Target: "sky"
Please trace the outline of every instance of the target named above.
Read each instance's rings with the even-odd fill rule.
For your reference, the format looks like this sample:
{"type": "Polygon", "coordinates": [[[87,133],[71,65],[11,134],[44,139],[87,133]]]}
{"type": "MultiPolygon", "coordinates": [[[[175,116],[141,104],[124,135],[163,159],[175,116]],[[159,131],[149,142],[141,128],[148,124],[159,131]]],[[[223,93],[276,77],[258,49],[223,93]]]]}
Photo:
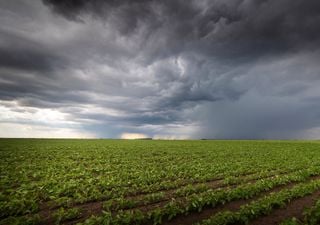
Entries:
{"type": "Polygon", "coordinates": [[[0,137],[101,138],[138,138],[149,137],[159,139],[320,139],[320,0],[314,0],[168,0],[75,0],[71,1],[55,0],[0,0],[0,137]]]}

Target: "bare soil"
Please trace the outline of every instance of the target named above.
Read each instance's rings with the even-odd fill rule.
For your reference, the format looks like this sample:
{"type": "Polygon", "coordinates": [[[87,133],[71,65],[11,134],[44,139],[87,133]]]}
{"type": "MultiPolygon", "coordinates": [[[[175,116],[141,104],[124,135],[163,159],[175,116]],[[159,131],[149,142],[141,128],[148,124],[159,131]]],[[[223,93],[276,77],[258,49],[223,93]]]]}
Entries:
{"type": "Polygon", "coordinates": [[[277,225],[286,219],[288,219],[294,217],[298,219],[299,220],[303,219],[303,212],[305,208],[312,207],[315,203],[320,197],[320,190],[319,190],[310,195],[300,198],[294,200],[289,203],[285,208],[281,208],[274,210],[271,214],[264,216],[258,218],[250,223],[250,225],[277,225]]]}
{"type": "Polygon", "coordinates": [[[219,212],[226,211],[231,211],[231,212],[239,210],[241,206],[249,203],[268,194],[281,191],[281,190],[293,187],[296,183],[290,183],[290,184],[278,186],[268,191],[262,193],[250,199],[242,199],[226,203],[227,204],[217,206],[213,208],[206,208],[204,209],[200,212],[193,212],[189,213],[191,214],[178,216],[173,219],[169,221],[165,221],[162,225],[179,225],[177,224],[186,225],[191,225],[197,222],[199,222],[205,219],[207,219],[219,212]]]}
{"type": "MultiPolygon", "coordinates": [[[[164,221],[163,224],[184,224],[186,225],[194,223],[210,217],[211,216],[220,211],[228,210],[233,211],[238,210],[240,206],[247,203],[251,201],[252,199],[248,200],[241,200],[233,201],[224,205],[213,208],[206,208],[199,212],[192,212],[188,215],[180,215],[173,219],[169,221],[164,221]]],[[[75,220],[67,221],[63,224],[75,224],[83,221],[93,215],[101,215],[103,208],[103,203],[105,200],[101,201],[96,201],[73,205],[72,207],[78,208],[82,211],[81,216],[82,217],[75,220]]],[[[143,203],[134,208],[146,212],[163,206],[169,202],[174,196],[176,200],[183,199],[183,197],[176,197],[175,192],[177,188],[166,191],[164,199],[154,203],[148,204],[143,203]]],[[[43,206],[39,213],[40,217],[42,218],[43,224],[55,224],[51,217],[52,213],[59,207],[53,207],[43,206]]],[[[223,183],[223,179],[215,179],[203,183],[197,182],[191,184],[204,184],[208,185],[212,189],[222,188],[224,189],[231,188],[235,188],[240,185],[227,185],[223,183]]],[[[270,191],[262,193],[266,194],[269,192],[275,192],[289,187],[295,184],[293,183],[291,184],[277,187],[270,191]]],[[[137,200],[141,199],[147,194],[143,194],[139,195],[127,196],[128,199],[137,200]]],[[[271,175],[255,179],[246,179],[247,183],[253,183],[262,178],[269,178],[275,175],[271,175]]],[[[242,175],[243,179],[245,179],[252,174],[242,175]]],[[[281,174],[288,174],[286,173],[278,173],[281,174]]],[[[132,208],[127,210],[133,210],[132,208]]],[[[291,171],[287,173],[291,173],[291,171]]]]}

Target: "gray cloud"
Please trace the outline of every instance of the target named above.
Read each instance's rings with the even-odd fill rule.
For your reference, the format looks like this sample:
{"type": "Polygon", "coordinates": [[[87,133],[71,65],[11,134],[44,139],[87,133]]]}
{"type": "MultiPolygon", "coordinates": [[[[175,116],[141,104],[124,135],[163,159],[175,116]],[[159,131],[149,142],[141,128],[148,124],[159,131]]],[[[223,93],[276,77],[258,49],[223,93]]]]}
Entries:
{"type": "Polygon", "coordinates": [[[75,1],[69,2],[50,0],[43,1],[57,12],[68,18],[81,20],[87,15],[94,17],[113,24],[122,34],[131,34],[140,29],[146,29],[144,33],[147,37],[142,37],[143,42],[147,38],[152,38],[156,35],[164,39],[164,44],[170,44],[171,40],[175,44],[174,48],[181,48],[180,50],[188,50],[187,45],[194,45],[201,50],[202,54],[206,49],[208,54],[212,55],[211,50],[218,49],[227,46],[234,48],[224,49],[220,54],[229,56],[237,52],[241,55],[249,52],[258,54],[275,51],[280,52],[286,49],[300,46],[319,39],[319,32],[315,32],[320,20],[318,16],[320,5],[318,1],[308,1],[298,0],[293,3],[289,0],[273,1],[234,1],[230,2],[220,1],[182,1],[153,1],[149,0],[133,1],[75,1]],[[121,32],[123,28],[119,24],[127,28],[125,32],[121,32]],[[253,46],[258,47],[252,50],[253,46]]]}
{"type": "Polygon", "coordinates": [[[88,131],[100,137],[117,137],[124,132],[142,132],[149,135],[179,136],[197,138],[315,138],[320,124],[318,104],[319,66],[317,62],[320,51],[319,46],[320,4],[317,0],[305,1],[301,0],[259,1],[248,0],[230,1],[161,1],[145,0],[135,1],[123,0],[119,1],[83,0],[66,1],[48,0],[30,2],[16,1],[0,3],[0,98],[3,109],[11,111],[17,118],[8,118],[2,121],[20,124],[34,124],[36,120],[28,111],[54,110],[62,121],[78,124],[73,128],[80,132],[88,131]]]}

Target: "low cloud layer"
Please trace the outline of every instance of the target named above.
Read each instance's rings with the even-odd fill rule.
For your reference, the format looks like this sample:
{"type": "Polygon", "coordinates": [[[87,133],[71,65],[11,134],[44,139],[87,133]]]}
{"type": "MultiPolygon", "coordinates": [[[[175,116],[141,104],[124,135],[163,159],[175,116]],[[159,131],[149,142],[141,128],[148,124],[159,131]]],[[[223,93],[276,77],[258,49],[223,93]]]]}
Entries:
{"type": "Polygon", "coordinates": [[[148,137],[175,139],[184,138],[227,138],[264,139],[305,138],[318,139],[320,135],[320,66],[318,62],[320,55],[320,16],[320,2],[315,0],[306,1],[272,0],[206,1],[172,1],[136,0],[104,1],[100,0],[86,1],[81,0],[69,1],[47,0],[31,2],[16,0],[0,3],[0,136],[20,137],[108,137],[117,138],[127,134],[137,134],[148,137]]]}

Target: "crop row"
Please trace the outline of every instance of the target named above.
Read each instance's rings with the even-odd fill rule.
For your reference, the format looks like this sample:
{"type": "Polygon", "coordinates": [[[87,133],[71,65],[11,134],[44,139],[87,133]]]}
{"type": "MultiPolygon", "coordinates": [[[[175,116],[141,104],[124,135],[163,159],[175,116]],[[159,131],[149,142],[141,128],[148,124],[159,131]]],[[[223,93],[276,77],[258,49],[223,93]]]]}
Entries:
{"type": "MultiPolygon", "coordinates": [[[[189,213],[195,211],[200,211],[205,207],[209,206],[213,207],[220,204],[239,199],[246,199],[273,188],[279,185],[283,185],[288,183],[306,180],[310,176],[320,173],[317,169],[311,170],[310,169],[306,171],[301,171],[286,175],[269,178],[263,180],[259,180],[253,184],[242,185],[237,188],[229,189],[218,189],[217,191],[209,190],[205,190],[201,193],[194,193],[184,198],[176,199],[166,204],[161,209],[157,208],[157,205],[153,205],[153,209],[146,213],[146,212],[139,210],[133,210],[119,211],[115,214],[108,212],[109,206],[108,201],[104,205],[104,215],[99,217],[93,217],[85,222],[90,223],[99,224],[103,220],[104,222],[110,220],[110,223],[117,224],[126,224],[125,220],[130,222],[128,223],[137,223],[151,221],[155,224],[159,223],[164,219],[170,219],[178,215],[189,213]]],[[[62,221],[70,219],[76,219],[81,217],[81,209],[77,208],[66,209],[62,208],[53,212],[53,220],[58,221],[62,221]]],[[[14,219],[28,221],[36,224],[43,219],[36,214],[23,217],[10,217],[9,221],[14,219]]],[[[118,204],[123,206],[128,204],[128,202],[123,202],[119,201],[118,204]]],[[[150,195],[150,202],[157,198],[155,195],[153,200],[150,195]]]]}
{"type": "Polygon", "coordinates": [[[281,225],[316,225],[320,224],[320,200],[318,200],[313,207],[306,209],[303,214],[304,215],[302,220],[300,221],[295,218],[288,219],[281,223],[281,225]]]}
{"type": "Polygon", "coordinates": [[[273,209],[281,207],[285,207],[291,200],[296,198],[303,197],[312,193],[315,191],[320,189],[320,180],[314,180],[306,183],[299,184],[290,189],[282,190],[276,193],[272,193],[268,195],[250,203],[241,207],[240,211],[233,212],[229,211],[221,212],[208,219],[197,224],[200,225],[217,225],[240,224],[247,224],[254,219],[264,215],[267,215],[272,212],[273,209]]]}
{"type": "Polygon", "coordinates": [[[186,197],[182,200],[178,201],[174,199],[170,202],[160,208],[156,208],[146,212],[138,209],[134,210],[118,211],[116,215],[106,211],[104,211],[102,216],[93,217],[85,221],[84,224],[99,224],[103,223],[122,224],[140,224],[147,223],[160,224],[165,220],[169,220],[179,215],[184,215],[193,212],[200,212],[205,207],[212,207],[239,199],[248,199],[259,194],[270,190],[278,186],[287,184],[293,182],[299,182],[307,180],[310,176],[319,174],[319,170],[317,171],[312,171],[301,173],[266,179],[257,181],[256,183],[243,185],[233,189],[225,189],[213,191],[214,190],[209,190],[202,193],[197,193],[186,197]]]}
{"type": "MultiPolygon", "coordinates": [[[[66,183],[70,185],[58,191],[63,192],[65,195],[69,193],[72,194],[73,199],[66,197],[61,197],[56,200],[51,208],[57,208],[58,206],[67,207],[79,203],[84,203],[89,201],[109,199],[105,205],[111,204],[116,206],[119,210],[123,206],[127,207],[130,205],[135,206],[140,204],[136,201],[124,198],[129,195],[137,194],[135,190],[124,191],[128,189],[120,188],[113,189],[109,192],[105,192],[101,193],[96,189],[100,186],[94,184],[93,180],[89,180],[85,187],[80,184],[75,183],[77,181],[66,183]],[[83,190],[90,192],[92,195],[84,200],[81,198],[77,198],[77,194],[83,190]]],[[[0,218],[12,215],[21,215],[39,211],[39,207],[37,203],[37,199],[41,200],[45,194],[44,195],[45,184],[39,188],[34,185],[29,185],[27,191],[25,187],[12,190],[13,195],[5,195],[10,189],[5,192],[1,193],[0,218]]],[[[147,203],[157,201],[166,200],[168,197],[162,191],[155,193],[151,190],[157,191],[161,185],[155,186],[149,186],[149,189],[143,191],[142,198],[139,202],[145,202],[147,203]]],[[[181,183],[176,181],[171,183],[170,187],[175,186],[179,188],[174,192],[177,196],[181,196],[196,192],[205,189],[209,189],[209,187],[202,184],[196,185],[189,185],[180,187],[181,183]]],[[[223,180],[224,185],[235,184],[249,180],[266,176],[267,172],[261,172],[257,174],[252,174],[246,177],[241,177],[228,178],[224,181],[223,180]]],[[[270,174],[274,174],[275,171],[271,171],[270,174]]],[[[164,189],[168,189],[168,185],[167,187],[164,189]]]]}
{"type": "MultiPolygon", "coordinates": [[[[60,206],[65,207],[69,207],[75,204],[83,203],[93,201],[101,201],[110,199],[110,202],[114,201],[113,205],[119,203],[124,203],[118,205],[117,208],[121,209],[123,204],[126,207],[131,204],[133,208],[138,205],[145,204],[142,202],[149,202],[162,201],[168,199],[168,195],[163,194],[161,190],[169,190],[174,187],[178,188],[172,196],[170,193],[169,198],[183,196],[211,188],[200,183],[197,183],[200,185],[190,185],[184,186],[186,181],[184,179],[183,183],[179,180],[170,183],[170,185],[165,185],[166,181],[163,183],[146,186],[142,192],[140,188],[134,188],[120,187],[109,190],[108,182],[106,183],[104,188],[104,181],[98,178],[96,179],[87,179],[80,182],[76,180],[70,180],[60,185],[56,185],[47,181],[40,185],[37,183],[32,183],[28,185],[23,185],[19,188],[13,189],[14,190],[8,189],[0,194],[2,201],[0,205],[0,218],[6,217],[12,215],[21,215],[39,212],[40,209],[39,202],[46,202],[47,198],[52,200],[48,202],[50,208],[56,208],[60,206]],[[140,202],[125,199],[126,196],[137,195],[145,195],[140,202]],[[154,200],[149,201],[149,198],[154,200]],[[155,194],[156,193],[153,192],[161,191],[155,194]]],[[[271,171],[262,171],[258,173],[251,172],[251,174],[244,177],[240,174],[234,177],[228,176],[225,180],[221,180],[221,186],[234,185],[246,182],[252,180],[275,175],[278,173],[284,173],[287,171],[281,170],[275,170],[271,171]]]]}
{"type": "Polygon", "coordinates": [[[215,189],[222,188],[234,187],[241,184],[246,184],[246,183],[255,181],[259,179],[271,178],[277,176],[285,174],[289,174],[289,172],[285,173],[280,173],[277,171],[272,171],[269,173],[265,173],[251,174],[246,176],[234,177],[223,180],[216,182],[199,183],[195,184],[191,184],[177,188],[172,191],[162,192],[156,192],[148,194],[131,197],[122,196],[120,197],[111,199],[104,202],[104,210],[110,211],[121,210],[144,206],[151,204],[158,203],[171,200],[172,198],[177,199],[189,196],[193,194],[201,193],[206,191],[215,189]]]}
{"type": "Polygon", "coordinates": [[[319,142],[281,141],[130,141],[106,140],[45,140],[23,139],[0,139],[0,221],[15,218],[24,218],[25,221],[34,220],[40,215],[49,214],[57,220],[61,221],[72,218],[85,218],[92,213],[86,207],[97,202],[104,205],[104,210],[114,218],[119,214],[135,212],[127,209],[138,207],[143,213],[153,211],[152,204],[162,207],[171,204],[185,207],[193,196],[209,196],[213,188],[224,187],[222,191],[236,189],[232,185],[245,185],[255,179],[265,179],[269,176],[274,176],[299,170],[308,167],[318,167],[320,159],[319,142]],[[86,211],[80,212],[73,208],[86,211]]]}
{"type": "MultiPolygon", "coordinates": [[[[176,201],[183,199],[188,196],[192,195],[201,194],[207,191],[213,191],[214,189],[223,187],[228,188],[236,188],[237,185],[243,184],[248,181],[254,182],[258,181],[252,178],[254,177],[265,178],[274,178],[280,176],[281,174],[271,176],[271,175],[265,177],[257,176],[258,175],[253,176],[251,175],[247,177],[243,177],[243,179],[239,179],[237,183],[233,179],[232,186],[228,186],[224,185],[218,186],[209,184],[205,184],[189,185],[185,187],[180,188],[171,193],[161,192],[154,193],[148,194],[138,198],[129,198],[121,197],[109,200],[104,202],[101,207],[105,211],[111,211],[113,212],[121,210],[125,210],[135,208],[143,208],[143,210],[149,209],[153,209],[164,205],[168,202],[173,199],[176,201]]],[[[82,205],[78,205],[76,209],[85,209],[86,204],[82,205]]],[[[297,174],[296,170],[293,174],[297,174]]],[[[297,172],[302,174],[302,171],[297,172]]],[[[315,168],[314,172],[317,170],[315,168]]],[[[310,172],[310,169],[307,170],[310,172]]]]}
{"type": "MultiPolygon", "coordinates": [[[[115,211],[133,208],[146,206],[150,204],[159,203],[163,203],[164,201],[168,201],[174,198],[177,200],[190,195],[203,192],[217,188],[222,187],[227,187],[228,182],[220,182],[219,185],[205,184],[207,183],[202,184],[190,185],[179,188],[170,193],[166,192],[159,192],[138,196],[138,198],[126,198],[125,196],[119,197],[104,201],[103,206],[103,210],[108,211],[115,211]]],[[[49,209],[52,211],[53,217],[62,218],[78,218],[83,212],[83,206],[86,206],[86,204],[81,204],[74,208],[69,209],[73,205],[67,206],[63,206],[56,210],[54,209],[49,209]],[[65,216],[57,216],[54,214],[62,214],[65,216]],[[74,212],[75,208],[77,213],[74,212]]],[[[278,176],[282,174],[274,175],[276,171],[271,171],[269,175],[263,173],[253,174],[249,175],[245,177],[237,177],[232,179],[230,183],[234,186],[237,185],[242,184],[246,182],[255,180],[257,178],[270,178],[274,176],[278,176]]],[[[10,205],[6,205],[2,204],[2,213],[17,210],[14,208],[10,208],[10,205]]],[[[153,205],[154,208],[158,205],[153,205]]],[[[21,204],[22,201],[18,202],[21,204]]],[[[30,215],[27,217],[31,218],[30,215]]]]}

